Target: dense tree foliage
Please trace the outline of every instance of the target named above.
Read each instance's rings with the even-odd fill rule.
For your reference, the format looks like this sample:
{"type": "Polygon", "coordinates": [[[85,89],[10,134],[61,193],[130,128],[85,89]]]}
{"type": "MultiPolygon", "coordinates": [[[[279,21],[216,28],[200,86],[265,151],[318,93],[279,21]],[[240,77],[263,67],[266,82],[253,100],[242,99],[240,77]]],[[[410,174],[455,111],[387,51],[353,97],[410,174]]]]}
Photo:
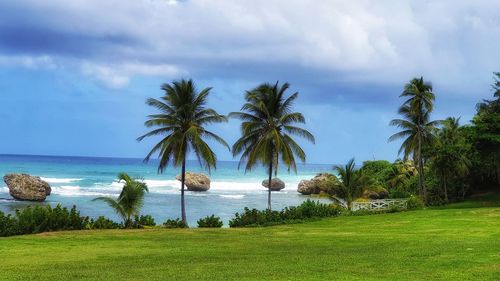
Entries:
{"type": "Polygon", "coordinates": [[[495,81],[493,85],[494,94],[494,98],[490,100],[485,100],[477,105],[477,112],[472,121],[473,129],[470,136],[479,154],[483,166],[487,171],[486,178],[493,178],[497,185],[500,185],[500,80],[500,73],[495,73],[495,81]]]}
{"type": "Polygon", "coordinates": [[[443,125],[436,134],[436,138],[433,144],[429,149],[430,155],[430,167],[437,177],[441,186],[445,201],[448,202],[449,198],[448,196],[451,183],[455,182],[455,188],[460,187],[462,199],[465,195],[465,177],[468,175],[471,162],[468,155],[471,148],[460,129],[459,119],[451,117],[444,120],[443,125]]]}

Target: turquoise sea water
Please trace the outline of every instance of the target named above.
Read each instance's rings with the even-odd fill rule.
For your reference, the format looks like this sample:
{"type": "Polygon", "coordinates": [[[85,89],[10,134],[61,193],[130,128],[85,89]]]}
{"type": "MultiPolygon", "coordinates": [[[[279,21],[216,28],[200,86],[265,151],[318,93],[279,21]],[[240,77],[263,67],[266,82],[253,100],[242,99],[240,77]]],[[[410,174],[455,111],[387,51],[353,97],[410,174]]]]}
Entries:
{"type": "MultiPolygon", "coordinates": [[[[39,176],[51,185],[52,193],[44,203],[13,201],[4,182],[0,179],[0,210],[4,212],[14,212],[16,208],[37,204],[47,204],[69,206],[76,205],[83,215],[93,217],[104,215],[118,221],[118,218],[109,207],[102,202],[91,200],[99,196],[117,196],[123,186],[115,180],[118,172],[128,172],[132,177],[142,178],[148,185],[150,191],[146,197],[142,213],[152,215],[159,224],[169,218],[180,218],[180,182],[175,180],[175,176],[179,173],[181,169],[170,167],[160,176],[157,172],[157,161],[143,163],[142,159],[118,158],[70,157],[50,156],[0,155],[0,176],[10,173],[26,173],[39,176]]],[[[190,225],[194,227],[199,218],[213,214],[221,217],[226,224],[229,219],[245,207],[264,209],[267,203],[267,190],[261,186],[261,181],[267,178],[265,168],[257,168],[253,171],[245,173],[243,169],[237,170],[238,162],[218,162],[217,169],[211,172],[211,189],[206,192],[186,192],[187,217],[190,225]]],[[[296,191],[298,182],[303,179],[308,179],[321,172],[331,171],[332,165],[305,164],[299,165],[297,173],[288,173],[285,168],[281,168],[278,175],[287,185],[282,191],[272,193],[273,209],[280,209],[286,206],[298,205],[309,197],[301,195],[296,191]]],[[[201,169],[197,161],[188,161],[186,170],[194,172],[206,172],[201,169]]]]}

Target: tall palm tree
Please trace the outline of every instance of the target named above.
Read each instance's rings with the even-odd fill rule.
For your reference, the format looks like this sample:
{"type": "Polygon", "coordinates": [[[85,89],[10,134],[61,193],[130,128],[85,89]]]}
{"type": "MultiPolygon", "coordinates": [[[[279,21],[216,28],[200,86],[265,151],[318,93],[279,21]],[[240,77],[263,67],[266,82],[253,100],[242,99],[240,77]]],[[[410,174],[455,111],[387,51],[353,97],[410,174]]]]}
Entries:
{"type": "Polygon", "coordinates": [[[190,152],[194,153],[200,164],[208,170],[216,167],[217,157],[205,140],[212,140],[221,144],[229,149],[228,144],[220,137],[214,133],[207,130],[204,126],[214,123],[226,122],[227,118],[214,110],[206,107],[207,98],[212,88],[205,88],[198,93],[192,80],[174,81],[170,84],[163,84],[161,88],[165,93],[160,99],[148,98],[146,104],[155,108],[160,112],[148,116],[149,120],[144,123],[146,127],[155,129],[136,139],[140,141],[147,137],[161,136],[161,140],[155,145],[145,158],[146,163],[154,153],[158,153],[159,159],[158,172],[162,173],[171,162],[176,167],[181,166],[181,211],[182,221],[187,225],[184,194],[185,190],[186,158],[190,152]]]}
{"type": "MultiPolygon", "coordinates": [[[[467,147],[468,145],[460,132],[459,118],[450,117],[442,122],[443,126],[439,131],[438,136],[432,147],[432,155],[431,160],[443,187],[445,201],[448,202],[448,183],[452,178],[465,176],[468,173],[471,162],[467,155],[467,147]]],[[[463,190],[461,195],[464,195],[463,190]]]]}
{"type": "MultiPolygon", "coordinates": [[[[306,154],[291,136],[298,136],[314,143],[314,136],[308,131],[302,128],[296,126],[296,124],[305,124],[305,119],[301,113],[297,112],[293,112],[292,107],[298,96],[298,91],[288,97],[285,97],[286,90],[289,89],[289,83],[284,83],[281,87],[278,82],[274,85],[265,83],[251,90],[246,92],[245,97],[246,102],[242,107],[240,112],[232,112],[229,116],[242,120],[241,129],[242,136],[233,144],[232,151],[234,156],[241,154],[239,167],[246,161],[246,166],[245,171],[249,171],[258,163],[268,167],[268,186],[271,187],[271,183],[273,172],[277,175],[279,159],[289,170],[291,169],[296,173],[296,165],[295,156],[304,163],[306,159],[306,154]]],[[[268,209],[271,210],[271,188],[268,188],[268,209]]]]}
{"type": "Polygon", "coordinates": [[[435,97],[430,83],[424,81],[423,77],[419,78],[415,78],[405,85],[404,89],[400,97],[406,97],[407,99],[400,108],[399,111],[403,118],[401,119],[393,119],[389,125],[398,127],[404,130],[391,136],[388,141],[405,138],[398,153],[404,152],[405,161],[411,154],[416,164],[419,176],[419,188],[421,196],[426,197],[424,182],[425,182],[424,173],[424,158],[422,152],[424,145],[429,144],[432,137],[433,128],[441,122],[439,121],[430,121],[430,114],[433,109],[433,104],[435,97]]]}
{"type": "Polygon", "coordinates": [[[494,97],[500,98],[500,72],[495,72],[494,75],[494,84],[492,85],[494,92],[494,97]]]}
{"type": "Polygon", "coordinates": [[[139,212],[143,204],[145,194],[148,190],[146,183],[131,178],[128,174],[124,173],[120,173],[118,176],[118,180],[125,183],[122,190],[117,199],[109,197],[99,197],[92,200],[95,201],[102,201],[106,202],[109,206],[115,210],[118,215],[120,215],[126,228],[132,226],[132,217],[139,214],[139,212]]]}
{"type": "Polygon", "coordinates": [[[370,178],[364,175],[362,170],[356,169],[354,157],[348,161],[348,162],[345,166],[337,165],[333,167],[337,174],[339,179],[339,183],[336,187],[335,193],[336,197],[344,200],[348,210],[351,210],[353,201],[362,196],[363,192],[365,188],[370,188],[372,184],[370,178]]]}

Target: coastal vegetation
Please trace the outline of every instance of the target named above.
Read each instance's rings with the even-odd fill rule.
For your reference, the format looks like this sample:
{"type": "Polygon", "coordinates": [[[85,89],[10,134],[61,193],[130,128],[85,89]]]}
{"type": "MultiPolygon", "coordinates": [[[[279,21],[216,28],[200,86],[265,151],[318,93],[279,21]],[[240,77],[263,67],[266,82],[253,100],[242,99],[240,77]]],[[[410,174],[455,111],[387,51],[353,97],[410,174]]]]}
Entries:
{"type": "Polygon", "coordinates": [[[198,227],[205,228],[221,228],[223,225],[223,223],[220,217],[216,217],[215,215],[211,215],[203,218],[201,218],[197,221],[198,227]]]}
{"type": "MultiPolygon", "coordinates": [[[[277,211],[271,209],[271,188],[268,188],[268,208],[264,211],[246,208],[229,222],[230,227],[274,225],[344,214],[361,214],[366,212],[353,208],[355,203],[379,199],[393,199],[406,198],[404,202],[406,210],[463,200],[469,195],[495,189],[500,183],[500,73],[494,73],[493,99],[483,101],[477,105],[477,112],[470,125],[460,125],[458,116],[430,122],[430,115],[434,108],[435,95],[431,84],[422,77],[413,79],[405,85],[401,95],[405,100],[398,111],[403,118],[392,120],[390,124],[399,127],[401,131],[391,136],[389,140],[404,139],[399,152],[403,154],[403,159],[398,159],[393,163],[383,160],[366,161],[358,168],[352,158],[345,166],[335,165],[332,173],[322,173],[310,180],[300,181],[297,191],[303,194],[319,194],[333,199],[332,205],[306,200],[302,205],[277,211]]],[[[168,165],[181,166],[181,219],[167,219],[162,225],[169,228],[188,228],[185,211],[184,194],[186,179],[186,157],[191,152],[197,156],[201,165],[210,172],[211,168],[216,168],[217,157],[205,140],[218,142],[229,149],[227,143],[216,134],[206,129],[205,125],[228,121],[226,117],[207,107],[206,103],[211,87],[198,92],[191,80],[180,80],[161,86],[166,94],[159,99],[148,98],[147,104],[157,109],[161,113],[149,115],[145,125],[155,129],[137,139],[161,135],[160,140],[146,157],[146,162],[157,152],[159,156],[158,172],[162,173],[168,165]]],[[[239,166],[245,164],[245,171],[251,171],[256,164],[261,164],[268,168],[268,186],[272,186],[272,174],[277,175],[279,162],[290,170],[296,171],[296,157],[304,162],[306,154],[292,136],[298,136],[314,143],[313,135],[296,124],[305,124],[305,117],[299,112],[293,112],[293,105],[299,93],[286,96],[289,84],[260,84],[245,94],[246,102],[239,112],[230,113],[229,117],[241,119],[241,136],[232,147],[233,155],[241,155],[239,166]]],[[[117,199],[105,197],[96,198],[112,207],[124,221],[120,224],[103,217],[94,220],[80,216],[76,209],[34,207],[18,211],[13,215],[0,214],[3,236],[61,230],[116,228],[137,228],[156,225],[152,216],[139,216],[144,196],[148,190],[146,184],[123,173],[118,176],[125,185],[117,199]]],[[[217,216],[213,215],[198,220],[198,227],[220,227],[223,223],[217,216]]],[[[34,178],[44,194],[50,192],[39,178],[34,178]]],[[[205,176],[203,182],[209,184],[209,178],[205,176]]]]}
{"type": "Polygon", "coordinates": [[[388,213],[369,216],[341,216],[312,221],[308,223],[261,227],[230,229],[161,229],[82,231],[62,232],[4,238],[0,239],[0,251],[5,258],[0,259],[0,280],[64,280],[73,279],[96,280],[238,280],[243,277],[247,280],[468,280],[496,280],[500,271],[498,249],[500,242],[500,196],[488,195],[445,206],[408,212],[388,213]]]}
{"type": "Polygon", "coordinates": [[[278,175],[278,167],[280,162],[286,167],[296,172],[296,162],[295,157],[305,163],[306,159],[306,154],[300,146],[293,138],[293,136],[298,136],[314,143],[314,136],[308,131],[295,124],[305,124],[305,119],[301,112],[293,112],[293,105],[299,94],[296,92],[288,97],[284,96],[290,85],[287,82],[280,86],[277,81],[275,85],[265,83],[245,93],[245,99],[246,103],[242,106],[241,112],[233,112],[228,115],[241,120],[241,132],[242,136],[233,144],[232,151],[234,156],[241,154],[240,165],[245,164],[245,170],[250,171],[255,165],[260,164],[268,167],[268,210],[271,210],[271,189],[273,173],[278,175]]]}

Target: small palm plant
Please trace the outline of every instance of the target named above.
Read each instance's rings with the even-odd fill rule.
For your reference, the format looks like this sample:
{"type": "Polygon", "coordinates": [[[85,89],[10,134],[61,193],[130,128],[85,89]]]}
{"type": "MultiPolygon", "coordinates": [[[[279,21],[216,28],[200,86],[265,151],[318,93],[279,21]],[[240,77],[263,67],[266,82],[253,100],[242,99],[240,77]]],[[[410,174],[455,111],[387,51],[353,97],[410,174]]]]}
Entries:
{"type": "MultiPolygon", "coordinates": [[[[296,172],[296,164],[295,157],[299,158],[304,163],[306,159],[306,154],[300,146],[292,137],[297,136],[302,137],[314,144],[315,138],[309,131],[296,126],[296,124],[305,124],[305,119],[301,113],[292,111],[293,102],[299,97],[297,92],[286,98],[285,93],[289,86],[288,82],[279,87],[278,82],[274,85],[265,83],[252,90],[247,92],[245,96],[246,103],[241,107],[241,112],[232,112],[229,116],[242,120],[241,129],[242,137],[236,141],[232,148],[233,156],[241,154],[241,158],[238,167],[246,161],[246,171],[249,171],[258,163],[262,164],[268,168],[268,186],[271,187],[273,170],[276,176],[278,169],[278,163],[281,156],[281,161],[289,170],[291,169],[296,172]]],[[[268,210],[271,210],[271,188],[268,188],[268,210]]]]}
{"type": "Polygon", "coordinates": [[[206,88],[198,92],[192,80],[182,80],[162,85],[164,95],[159,99],[149,98],[146,103],[159,111],[159,113],[147,116],[151,118],[145,122],[145,126],[149,128],[154,127],[154,129],[136,140],[140,141],[147,137],[161,136],[161,140],[152,148],[145,158],[146,163],[157,152],[159,159],[158,172],[162,173],[171,162],[176,167],[181,166],[181,215],[183,223],[187,224],[184,194],[185,190],[186,160],[190,152],[194,153],[200,164],[209,170],[216,167],[217,159],[216,155],[205,140],[212,140],[221,144],[229,149],[228,145],[221,137],[206,129],[206,125],[217,123],[226,122],[227,118],[214,110],[206,107],[207,98],[212,88],[206,88]]]}
{"type": "Polygon", "coordinates": [[[348,163],[344,166],[338,165],[334,166],[334,169],[338,175],[339,181],[335,189],[335,197],[343,200],[348,209],[348,210],[352,210],[352,204],[356,199],[361,197],[365,188],[371,187],[372,183],[369,177],[365,176],[362,170],[356,169],[354,157],[348,161],[348,163]]]}
{"type": "Polygon", "coordinates": [[[417,176],[417,171],[412,161],[406,160],[408,161],[398,160],[393,165],[391,170],[389,174],[389,178],[387,183],[390,189],[395,189],[404,186],[408,185],[412,177],[417,176]]]}
{"type": "Polygon", "coordinates": [[[109,197],[99,197],[94,199],[93,201],[103,201],[107,203],[110,207],[114,209],[119,216],[123,219],[124,226],[127,228],[132,226],[132,218],[137,215],[138,217],[139,212],[143,205],[145,193],[149,191],[148,190],[146,183],[131,178],[127,173],[121,173],[118,175],[118,179],[121,183],[123,180],[124,185],[120,194],[117,199],[109,197]]]}

